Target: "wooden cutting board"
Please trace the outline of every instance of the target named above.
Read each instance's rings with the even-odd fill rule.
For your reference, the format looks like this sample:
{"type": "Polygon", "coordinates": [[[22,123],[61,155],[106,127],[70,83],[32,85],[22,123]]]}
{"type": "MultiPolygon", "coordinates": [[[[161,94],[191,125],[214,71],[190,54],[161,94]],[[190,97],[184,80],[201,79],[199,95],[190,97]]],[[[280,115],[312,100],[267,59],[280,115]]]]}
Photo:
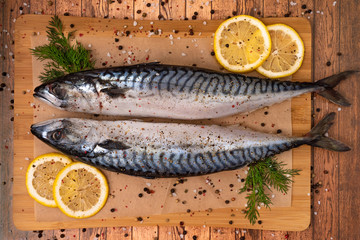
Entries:
{"type": "MultiPolygon", "coordinates": [[[[15,30],[15,104],[14,135],[14,177],[13,200],[13,216],[16,227],[22,230],[57,229],[64,228],[99,227],[133,225],[178,225],[182,221],[187,225],[229,227],[229,220],[233,221],[232,227],[280,230],[303,230],[310,224],[310,170],[311,150],[309,146],[303,146],[293,150],[293,167],[302,170],[300,175],[295,177],[293,186],[291,207],[275,207],[270,210],[260,210],[262,224],[251,225],[241,212],[241,206],[237,209],[214,209],[211,213],[205,212],[197,212],[191,216],[186,213],[169,214],[146,217],[141,224],[135,217],[116,219],[111,218],[98,220],[94,219],[73,220],[58,222],[36,222],[34,214],[34,200],[28,195],[25,185],[25,170],[29,162],[23,160],[27,158],[33,159],[34,143],[34,138],[29,132],[30,125],[32,124],[34,111],[28,105],[33,102],[32,91],[32,60],[29,49],[31,45],[31,36],[46,29],[50,16],[26,15],[17,19],[15,30]],[[230,216],[235,213],[235,217],[230,216]]],[[[302,18],[268,18],[263,20],[265,24],[284,23],[293,27],[300,35],[304,42],[306,51],[303,64],[299,71],[293,75],[293,81],[311,81],[311,27],[308,21],[302,18]]],[[[133,20],[98,19],[92,18],[63,17],[63,23],[67,26],[74,22],[78,30],[88,31],[89,26],[104,30],[91,33],[99,36],[111,36],[119,26],[127,25],[129,31],[135,30],[133,20]]],[[[311,125],[311,95],[307,94],[292,100],[292,119],[293,135],[299,136],[309,132],[311,125]]],[[[206,21],[206,29],[203,21],[156,21],[156,26],[164,32],[172,33],[172,29],[177,29],[181,33],[188,33],[190,24],[198,32],[202,32],[202,37],[211,37],[221,22],[222,21],[206,21]]],[[[144,27],[143,32],[149,31],[151,27],[150,21],[136,21],[144,27]]]]}

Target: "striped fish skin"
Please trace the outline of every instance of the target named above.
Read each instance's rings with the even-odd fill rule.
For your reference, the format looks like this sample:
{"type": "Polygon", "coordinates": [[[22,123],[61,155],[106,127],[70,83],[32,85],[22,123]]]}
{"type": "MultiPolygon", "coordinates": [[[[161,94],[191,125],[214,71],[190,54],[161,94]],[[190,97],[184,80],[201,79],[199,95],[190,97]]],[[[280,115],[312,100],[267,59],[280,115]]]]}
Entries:
{"type": "Polygon", "coordinates": [[[149,178],[164,177],[196,176],[240,168],[260,159],[280,153],[309,142],[309,137],[288,137],[257,132],[233,126],[227,127],[215,126],[206,126],[170,123],[152,123],[136,121],[100,121],[71,118],[55,119],[35,124],[31,128],[32,133],[40,139],[53,147],[86,163],[94,166],[121,173],[149,178]]]}
{"type": "Polygon", "coordinates": [[[228,73],[221,73],[209,70],[192,67],[165,65],[154,63],[129,66],[102,69],[73,73],[55,80],[54,82],[41,85],[35,89],[34,96],[57,108],[73,112],[81,112],[97,114],[140,117],[151,117],[185,119],[196,119],[215,118],[228,116],[238,113],[247,113],[263,107],[275,104],[309,92],[322,92],[326,87],[315,83],[307,83],[273,80],[228,73]]]}

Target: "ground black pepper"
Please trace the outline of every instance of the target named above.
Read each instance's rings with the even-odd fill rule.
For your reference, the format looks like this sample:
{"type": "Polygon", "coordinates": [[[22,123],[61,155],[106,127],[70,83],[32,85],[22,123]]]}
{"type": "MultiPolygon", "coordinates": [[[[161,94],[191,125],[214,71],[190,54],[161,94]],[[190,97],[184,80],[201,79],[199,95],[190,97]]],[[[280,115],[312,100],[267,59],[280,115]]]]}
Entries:
{"type": "Polygon", "coordinates": [[[165,4],[165,2],[163,0],[161,3],[161,6],[164,6],[165,4]]]}
{"type": "Polygon", "coordinates": [[[137,14],[140,14],[141,12],[141,10],[137,10],[137,14]]]}
{"type": "Polygon", "coordinates": [[[197,236],[195,235],[194,234],[192,238],[194,239],[192,240],[197,240],[197,236]]]}
{"type": "Polygon", "coordinates": [[[241,236],[240,239],[241,240],[245,240],[245,236],[241,236]]]}
{"type": "Polygon", "coordinates": [[[115,212],[117,210],[115,208],[111,208],[110,210],[111,212],[115,212]]]}
{"type": "Polygon", "coordinates": [[[232,184],[230,184],[229,187],[232,188],[235,186],[232,184]]]}
{"type": "Polygon", "coordinates": [[[339,52],[338,51],[337,56],[341,56],[342,54],[343,53],[339,52]]]}
{"type": "Polygon", "coordinates": [[[188,20],[187,16],[186,18],[185,16],[184,20],[188,20]]]}
{"type": "Polygon", "coordinates": [[[118,49],[121,50],[123,49],[123,46],[119,45],[121,46],[118,46],[118,49]]]}
{"type": "Polygon", "coordinates": [[[183,226],[184,224],[184,222],[182,221],[180,221],[180,225],[183,226]]]}
{"type": "Polygon", "coordinates": [[[328,174],[329,173],[328,170],[324,170],[324,174],[328,174]]]}
{"type": "Polygon", "coordinates": [[[233,223],[232,219],[231,221],[230,219],[229,224],[232,225],[233,223]]]}
{"type": "Polygon", "coordinates": [[[142,198],[143,196],[142,192],[141,194],[140,192],[138,195],[139,198],[142,198]]]}
{"type": "Polygon", "coordinates": [[[119,39],[117,38],[113,39],[116,41],[114,42],[119,42],[119,39]]]}
{"type": "Polygon", "coordinates": [[[268,115],[268,112],[266,111],[265,110],[264,115],[268,115]]]}
{"type": "Polygon", "coordinates": [[[246,180],[243,178],[242,177],[241,182],[244,182],[246,180]]]}
{"type": "Polygon", "coordinates": [[[189,209],[187,209],[187,213],[190,213],[192,211],[189,209]]]}
{"type": "Polygon", "coordinates": [[[125,232],[124,237],[128,237],[129,235],[130,234],[126,233],[125,232]]]}
{"type": "Polygon", "coordinates": [[[3,91],[3,88],[0,87],[0,91],[3,91]]]}
{"type": "Polygon", "coordinates": [[[75,25],[74,24],[70,24],[70,28],[74,28],[75,25]]]}
{"type": "Polygon", "coordinates": [[[306,9],[307,8],[306,4],[303,4],[301,7],[302,9],[306,9]]]}
{"type": "Polygon", "coordinates": [[[82,232],[86,232],[86,228],[84,228],[83,227],[82,232]]]}
{"type": "Polygon", "coordinates": [[[139,222],[143,221],[143,218],[142,217],[137,217],[137,221],[141,221],[139,222]]]}
{"type": "Polygon", "coordinates": [[[262,224],[262,221],[260,220],[259,219],[258,224],[262,224]]]}
{"type": "Polygon", "coordinates": [[[215,10],[211,10],[210,13],[213,14],[215,13],[215,10]]]}
{"type": "Polygon", "coordinates": [[[65,236],[65,234],[61,234],[60,237],[60,238],[64,238],[65,236]]]}
{"type": "Polygon", "coordinates": [[[237,15],[237,11],[233,11],[232,14],[233,16],[237,15]]]}
{"type": "Polygon", "coordinates": [[[6,76],[8,74],[6,72],[2,72],[2,76],[6,76]]]}
{"type": "Polygon", "coordinates": [[[320,108],[316,108],[316,112],[320,112],[321,109],[320,108]]]}
{"type": "Polygon", "coordinates": [[[6,84],[5,83],[1,83],[0,87],[4,88],[5,86],[6,88],[6,84]]]}
{"type": "Polygon", "coordinates": [[[146,5],[147,7],[151,7],[151,3],[147,3],[146,5]]]}
{"type": "Polygon", "coordinates": [[[70,13],[66,12],[65,11],[64,16],[70,16],[70,13]]]}
{"type": "Polygon", "coordinates": [[[145,18],[147,15],[147,13],[143,13],[142,16],[143,17],[145,18]]]}
{"type": "Polygon", "coordinates": [[[279,129],[277,131],[278,134],[282,133],[282,131],[283,130],[279,129]]]}
{"type": "Polygon", "coordinates": [[[42,236],[42,233],[39,233],[38,236],[38,238],[42,238],[43,234],[42,236]]]}
{"type": "Polygon", "coordinates": [[[193,15],[192,18],[192,20],[196,20],[197,19],[196,15],[193,15]]]}
{"type": "Polygon", "coordinates": [[[97,239],[99,236],[100,238],[100,234],[96,234],[97,239]]]}
{"type": "Polygon", "coordinates": [[[225,44],[225,47],[229,48],[229,44],[225,44]]]}
{"type": "Polygon", "coordinates": [[[212,50],[210,54],[212,55],[210,56],[213,56],[215,55],[215,52],[213,51],[212,50]]]}
{"type": "Polygon", "coordinates": [[[226,199],[225,204],[229,204],[230,202],[231,201],[227,200],[226,199]]]}
{"type": "Polygon", "coordinates": [[[265,125],[265,123],[261,123],[261,126],[264,127],[265,125]]]}
{"type": "Polygon", "coordinates": [[[61,232],[64,232],[66,230],[64,229],[60,229],[61,232]]]}
{"type": "Polygon", "coordinates": [[[326,61],[326,66],[331,66],[331,62],[329,60],[327,63],[326,61]]]}
{"type": "Polygon", "coordinates": [[[130,35],[130,31],[127,31],[125,32],[127,37],[128,36],[130,35]]]}
{"type": "Polygon", "coordinates": [[[195,13],[193,14],[197,16],[198,14],[198,12],[193,12],[195,13]]]}

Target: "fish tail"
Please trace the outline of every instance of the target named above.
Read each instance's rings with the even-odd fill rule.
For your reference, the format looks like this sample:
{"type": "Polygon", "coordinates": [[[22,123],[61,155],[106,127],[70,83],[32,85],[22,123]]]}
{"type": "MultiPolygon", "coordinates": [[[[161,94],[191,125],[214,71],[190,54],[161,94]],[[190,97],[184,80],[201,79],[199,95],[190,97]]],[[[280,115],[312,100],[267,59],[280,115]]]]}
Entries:
{"type": "Polygon", "coordinates": [[[318,147],[334,151],[342,152],[351,150],[352,149],[343,143],[326,136],[325,135],[329,129],[333,124],[333,121],[335,117],[335,112],[331,112],[324,117],[307,135],[307,136],[309,140],[306,144],[316,147],[318,147]]]}
{"type": "Polygon", "coordinates": [[[355,71],[351,70],[353,71],[346,71],[327,77],[316,82],[317,85],[324,87],[324,90],[319,92],[318,94],[322,96],[332,102],[339,105],[344,106],[350,106],[351,104],[339,93],[335,90],[333,88],[338,85],[341,81],[347,79],[347,78],[355,73],[357,73],[360,71],[355,71]]]}

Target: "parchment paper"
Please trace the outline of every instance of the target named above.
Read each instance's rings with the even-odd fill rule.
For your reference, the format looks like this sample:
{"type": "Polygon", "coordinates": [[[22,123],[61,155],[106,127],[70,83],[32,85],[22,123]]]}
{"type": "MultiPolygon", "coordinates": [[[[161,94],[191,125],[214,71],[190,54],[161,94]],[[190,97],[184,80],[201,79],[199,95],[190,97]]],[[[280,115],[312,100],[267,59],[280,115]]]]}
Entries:
{"type": "MultiPolygon", "coordinates": [[[[239,170],[223,172],[204,176],[185,178],[183,183],[177,179],[161,179],[149,180],[138,177],[134,177],[102,170],[108,180],[110,188],[110,195],[106,204],[102,210],[91,218],[98,219],[118,218],[128,216],[145,216],[181,212],[192,212],[221,208],[244,208],[246,203],[245,194],[238,194],[238,190],[244,185],[242,181],[246,176],[248,167],[239,170]],[[153,193],[147,194],[143,188],[149,188],[153,193]],[[171,194],[171,188],[175,189],[175,193],[171,194]],[[143,197],[138,197],[141,192],[143,197]],[[109,210],[115,208],[114,212],[109,210]]],[[[96,60],[96,67],[115,66],[157,61],[168,64],[185,65],[195,64],[199,67],[217,70],[221,70],[220,66],[211,54],[213,38],[191,38],[171,39],[167,37],[154,38],[150,37],[119,37],[119,42],[114,41],[115,36],[101,37],[84,35],[76,39],[86,47],[92,50],[92,54],[96,60]],[[118,50],[121,45],[123,50],[118,50]]],[[[191,122],[195,123],[231,125],[238,124],[260,131],[276,134],[277,129],[281,129],[283,135],[291,135],[292,131],[291,122],[291,102],[287,101],[267,108],[258,110],[248,115],[237,115],[225,118],[191,122]],[[265,122],[265,126],[260,125],[265,122]]],[[[33,103],[28,104],[34,108],[34,123],[58,117],[82,117],[96,119],[125,119],[120,117],[107,117],[65,112],[54,108],[35,99],[33,103]]],[[[35,200],[35,216],[37,221],[61,221],[70,219],[55,208],[50,208],[37,204],[35,200]]],[[[291,194],[284,195],[273,190],[273,207],[287,207],[291,205],[291,194]]],[[[38,77],[43,68],[43,64],[34,58],[32,62],[33,70],[33,78],[34,88],[40,84],[38,77]]],[[[55,151],[35,137],[34,156],[55,151]]],[[[288,151],[277,156],[279,160],[285,162],[288,168],[292,168],[292,152],[288,151]]],[[[32,38],[32,47],[47,43],[46,36],[36,34],[32,38]]],[[[179,120],[154,120],[156,121],[179,122],[179,120]]]]}

